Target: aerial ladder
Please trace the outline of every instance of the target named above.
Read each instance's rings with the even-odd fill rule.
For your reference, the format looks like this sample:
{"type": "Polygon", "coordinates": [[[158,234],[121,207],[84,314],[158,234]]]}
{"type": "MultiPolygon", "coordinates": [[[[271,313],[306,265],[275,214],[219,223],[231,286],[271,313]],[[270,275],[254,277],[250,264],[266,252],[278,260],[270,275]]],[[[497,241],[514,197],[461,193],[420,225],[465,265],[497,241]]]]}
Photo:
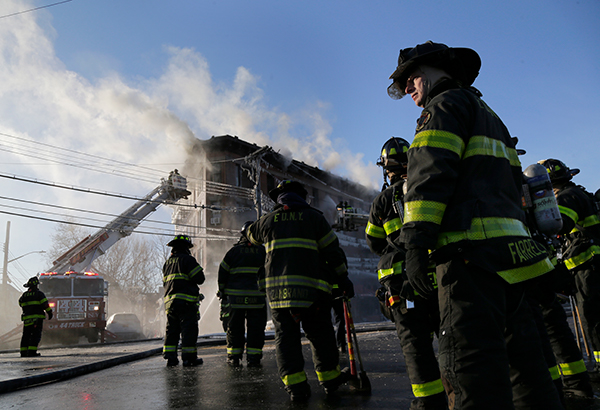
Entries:
{"type": "MultiPolygon", "coordinates": [[[[187,180],[174,169],[167,179],[161,179],[161,183],[143,198],[138,201],[108,224],[93,234],[88,236],[55,260],[51,268],[40,276],[40,288],[45,292],[54,314],[52,320],[44,320],[44,337],[50,340],[74,343],[82,336],[86,336],[89,342],[95,342],[100,338],[103,343],[106,335],[111,336],[106,329],[106,296],[108,296],[108,285],[98,273],[89,272],[90,266],[95,259],[102,255],[113,245],[121,239],[131,235],[147,216],[163,204],[173,204],[191,194],[187,189],[187,180]]],[[[0,344],[18,337],[21,332],[22,325],[0,336],[0,344]]]]}
{"type": "Polygon", "coordinates": [[[336,218],[331,227],[337,231],[357,231],[359,227],[364,226],[368,223],[369,218],[369,214],[360,209],[351,207],[347,202],[341,201],[336,207],[336,218]]]}
{"type": "Polygon", "coordinates": [[[170,173],[168,179],[161,179],[161,184],[104,227],[92,235],[90,235],[55,260],[53,265],[48,272],[64,273],[69,271],[82,272],[88,270],[92,262],[98,257],[102,255],[113,245],[121,239],[130,235],[149,214],[153,212],[162,204],[172,204],[192,193],[187,190],[187,180],[175,170],[170,173]]]}

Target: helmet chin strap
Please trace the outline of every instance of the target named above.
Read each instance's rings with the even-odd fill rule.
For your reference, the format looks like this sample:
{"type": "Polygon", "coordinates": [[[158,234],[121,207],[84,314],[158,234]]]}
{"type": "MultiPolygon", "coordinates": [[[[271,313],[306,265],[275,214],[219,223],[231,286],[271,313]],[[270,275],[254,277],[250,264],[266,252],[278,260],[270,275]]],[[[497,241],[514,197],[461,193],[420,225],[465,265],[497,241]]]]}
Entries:
{"type": "Polygon", "coordinates": [[[395,183],[401,179],[405,179],[406,178],[406,174],[398,174],[394,172],[390,171],[389,171],[384,168],[383,171],[384,184],[382,188],[382,190],[386,189],[386,188],[395,183]],[[388,181],[388,177],[389,179],[389,184],[388,181]]]}

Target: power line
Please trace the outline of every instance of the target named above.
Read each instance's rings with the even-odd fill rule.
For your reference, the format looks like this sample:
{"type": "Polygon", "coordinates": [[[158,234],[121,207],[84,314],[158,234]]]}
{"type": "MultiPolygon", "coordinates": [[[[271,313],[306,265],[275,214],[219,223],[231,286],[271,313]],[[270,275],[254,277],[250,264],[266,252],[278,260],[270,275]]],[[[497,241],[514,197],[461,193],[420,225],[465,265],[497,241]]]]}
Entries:
{"type": "Polygon", "coordinates": [[[6,15],[0,16],[0,19],[3,18],[9,17],[26,13],[39,10],[42,9],[70,2],[73,0],[65,0],[63,1],[47,5],[34,8],[6,15]]]}
{"type": "MultiPolygon", "coordinates": [[[[91,211],[68,207],[59,206],[37,202],[14,199],[0,196],[0,199],[6,199],[20,202],[29,203],[52,208],[62,209],[85,213],[89,213],[116,218],[121,217],[121,215],[112,214],[95,211],[91,211]]],[[[60,213],[48,211],[44,211],[35,209],[19,207],[2,204],[0,204],[0,207],[9,208],[22,211],[26,211],[49,214],[50,215],[55,215],[64,216],[64,213],[60,213]]],[[[140,218],[128,217],[128,219],[148,223],[160,224],[172,226],[172,222],[160,221],[140,218]]],[[[205,229],[212,231],[229,232],[234,232],[237,230],[205,227],[205,229]]],[[[81,219],[109,224],[111,221],[101,220],[92,218],[82,217],[77,217],[81,219]]],[[[182,227],[197,228],[197,226],[178,223],[177,226],[182,227]]],[[[153,228],[157,230],[161,228],[153,228]]]]}
{"type": "MultiPolygon", "coordinates": [[[[105,229],[104,226],[93,225],[70,221],[60,220],[53,219],[17,213],[0,210],[0,214],[3,214],[20,217],[45,221],[49,222],[65,224],[98,229],[105,229]]],[[[226,240],[239,239],[239,236],[220,236],[222,235],[207,236],[189,235],[193,238],[212,240],[226,240]]],[[[153,232],[136,230],[131,233],[164,236],[173,236],[172,232],[153,232]]],[[[222,232],[237,232],[237,230],[233,230],[223,229],[222,232]]],[[[204,227],[199,227],[197,228],[210,230],[212,228],[204,227]]],[[[110,230],[114,232],[118,230],[110,230]]],[[[162,230],[166,231],[166,229],[162,230]]]]}
{"type": "Polygon", "coordinates": [[[66,166],[84,169],[111,175],[115,174],[115,167],[117,168],[120,176],[137,180],[152,182],[155,180],[148,180],[148,172],[165,176],[166,172],[123,162],[56,146],[45,143],[11,135],[4,133],[0,133],[0,136],[6,137],[2,141],[2,147],[0,150],[17,155],[38,159],[51,163],[57,163],[66,166]],[[13,141],[7,141],[6,138],[18,141],[22,145],[18,145],[13,141]],[[134,170],[139,167],[139,171],[134,170]],[[24,145],[29,143],[31,146],[24,145]]]}
{"type": "MultiPolygon", "coordinates": [[[[0,178],[5,178],[19,181],[33,183],[58,188],[99,195],[139,201],[145,199],[125,194],[113,193],[105,191],[99,191],[88,188],[79,187],[64,185],[59,183],[39,180],[27,177],[4,174],[0,173],[0,178]]],[[[168,205],[199,209],[206,209],[222,211],[241,212],[251,210],[251,208],[243,207],[224,207],[212,205],[203,205],[179,203],[171,203],[168,205]]],[[[147,200],[148,203],[158,203],[163,204],[163,201],[147,200]]],[[[235,189],[246,189],[228,186],[235,189]]],[[[223,194],[225,195],[228,193],[223,190],[223,194]]]]}

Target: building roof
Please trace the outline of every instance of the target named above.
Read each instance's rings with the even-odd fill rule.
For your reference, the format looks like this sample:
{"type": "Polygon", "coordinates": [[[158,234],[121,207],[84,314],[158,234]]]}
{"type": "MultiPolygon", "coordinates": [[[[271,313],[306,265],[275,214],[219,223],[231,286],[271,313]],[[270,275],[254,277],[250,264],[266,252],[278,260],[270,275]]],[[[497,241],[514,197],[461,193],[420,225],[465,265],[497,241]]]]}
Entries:
{"type": "Polygon", "coordinates": [[[368,202],[379,193],[375,190],[364,186],[358,183],[319,168],[294,159],[288,158],[268,146],[262,146],[242,140],[236,136],[226,135],[214,136],[207,140],[198,140],[199,147],[204,151],[211,160],[224,159],[212,156],[211,153],[220,152],[224,152],[233,153],[239,155],[240,159],[260,150],[265,150],[268,152],[262,156],[263,160],[269,164],[274,168],[285,174],[289,174],[288,178],[298,177],[308,181],[312,180],[309,185],[315,185],[317,184],[334,188],[343,192],[344,194],[354,196],[363,201],[368,202]]]}

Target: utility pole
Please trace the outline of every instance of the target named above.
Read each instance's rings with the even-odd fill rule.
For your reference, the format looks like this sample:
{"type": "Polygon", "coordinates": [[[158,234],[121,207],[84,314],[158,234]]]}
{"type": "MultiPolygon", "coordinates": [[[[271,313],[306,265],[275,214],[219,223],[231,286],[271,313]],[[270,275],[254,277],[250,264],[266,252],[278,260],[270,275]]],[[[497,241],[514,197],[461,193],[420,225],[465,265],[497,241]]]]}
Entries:
{"type": "Polygon", "coordinates": [[[256,181],[255,186],[256,192],[257,214],[257,221],[262,216],[261,195],[260,171],[260,169],[257,160],[257,165],[255,169],[256,177],[256,181]]]}
{"type": "Polygon", "coordinates": [[[262,205],[260,175],[261,177],[261,168],[260,163],[263,156],[273,150],[268,146],[264,146],[258,150],[248,155],[244,158],[244,162],[250,166],[250,171],[247,167],[246,169],[249,179],[254,182],[255,192],[255,204],[257,212],[257,221],[262,215],[262,205]]]}
{"type": "Polygon", "coordinates": [[[3,272],[3,276],[2,280],[3,292],[8,283],[8,272],[7,272],[9,248],[10,226],[10,221],[7,221],[6,236],[5,242],[4,245],[4,253],[3,272]]]}
{"type": "Polygon", "coordinates": [[[7,306],[6,306],[8,295],[7,289],[8,285],[8,262],[9,248],[10,226],[10,221],[7,221],[6,238],[4,244],[4,255],[2,275],[1,303],[0,306],[1,312],[7,312],[7,306]]]}

